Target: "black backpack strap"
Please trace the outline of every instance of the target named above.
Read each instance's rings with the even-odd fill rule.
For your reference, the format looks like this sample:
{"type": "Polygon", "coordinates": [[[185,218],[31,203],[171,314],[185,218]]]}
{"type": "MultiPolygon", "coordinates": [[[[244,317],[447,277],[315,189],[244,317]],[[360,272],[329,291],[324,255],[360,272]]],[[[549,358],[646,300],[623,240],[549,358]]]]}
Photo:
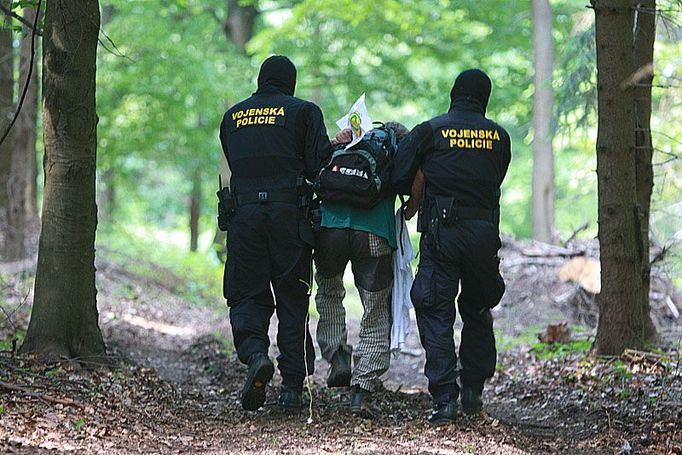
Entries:
{"type": "Polygon", "coordinates": [[[404,216],[404,211],[406,204],[407,204],[403,195],[399,194],[399,198],[401,202],[400,212],[400,216],[402,217],[400,226],[399,239],[399,243],[401,254],[404,254],[403,235],[403,228],[405,224],[404,216]]]}

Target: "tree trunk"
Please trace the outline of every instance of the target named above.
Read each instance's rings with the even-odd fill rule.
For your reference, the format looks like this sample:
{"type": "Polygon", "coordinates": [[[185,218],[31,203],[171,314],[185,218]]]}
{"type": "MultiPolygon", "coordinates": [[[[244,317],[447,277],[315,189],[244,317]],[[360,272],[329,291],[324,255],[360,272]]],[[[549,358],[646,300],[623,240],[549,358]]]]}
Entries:
{"type": "Polygon", "coordinates": [[[652,99],[652,94],[654,47],[656,28],[656,0],[645,0],[639,2],[639,7],[636,15],[634,45],[634,57],[635,73],[642,76],[635,91],[636,138],[636,187],[637,203],[639,208],[641,235],[639,239],[642,249],[641,278],[644,291],[644,303],[647,313],[650,311],[649,297],[650,281],[650,251],[649,230],[651,199],[654,182],[654,177],[652,163],[653,151],[652,138],[650,126],[652,99]]]}
{"type": "Polygon", "coordinates": [[[258,10],[252,5],[241,6],[239,0],[227,0],[227,18],[224,27],[224,31],[228,40],[234,43],[238,50],[243,54],[247,53],[245,47],[247,42],[252,38],[255,20],[258,14],[258,10]]]}
{"type": "MultiPolygon", "coordinates": [[[[6,28],[9,24],[5,20],[5,16],[0,14],[0,135],[4,134],[5,131],[12,119],[14,112],[14,105],[13,101],[14,91],[14,82],[13,71],[14,53],[12,45],[12,33],[10,29],[6,28]]],[[[9,201],[8,189],[8,184],[11,168],[11,162],[13,146],[13,136],[11,133],[0,146],[0,226],[3,226],[7,220],[7,213],[9,201]]],[[[6,0],[0,0],[4,5],[6,0]]]]}
{"type": "Polygon", "coordinates": [[[199,226],[199,222],[202,192],[201,189],[201,184],[202,184],[200,171],[196,170],[193,174],[192,181],[192,188],[190,200],[190,251],[195,252],[198,248],[199,226]]]}
{"type": "MultiPolygon", "coordinates": [[[[8,193],[9,199],[7,215],[7,235],[5,241],[5,257],[10,260],[17,260],[26,256],[26,234],[30,217],[27,211],[27,198],[29,183],[28,177],[32,174],[30,167],[32,163],[35,167],[36,160],[35,155],[37,102],[35,73],[33,72],[28,80],[31,59],[32,37],[31,31],[26,28],[24,32],[26,37],[22,38],[20,50],[19,89],[21,93],[29,79],[29,86],[18,118],[13,131],[15,143],[11,160],[11,171],[8,181],[8,193]]],[[[24,18],[33,23],[35,16],[35,11],[29,7],[24,9],[24,18]]]]}
{"type": "MultiPolygon", "coordinates": [[[[37,169],[36,130],[38,106],[38,65],[40,36],[36,36],[35,41],[36,56],[34,58],[33,69],[25,100],[17,124],[17,147],[22,149],[22,155],[25,162],[26,180],[25,193],[25,214],[27,223],[37,223],[38,214],[37,207],[37,169]]],[[[29,72],[31,57],[31,30],[25,28],[23,37],[20,44],[20,89],[22,90],[29,72]]],[[[33,23],[35,19],[35,10],[28,6],[24,8],[24,16],[29,22],[33,23]]]]}
{"type": "Polygon", "coordinates": [[[598,354],[618,355],[626,348],[640,348],[653,339],[655,332],[644,298],[641,276],[642,255],[640,238],[641,234],[636,198],[635,135],[626,133],[635,130],[634,89],[627,84],[633,70],[633,24],[634,0],[591,0],[596,16],[596,35],[598,82],[598,109],[599,113],[597,147],[598,198],[599,235],[601,270],[601,291],[597,300],[600,312],[595,348],[598,354]]]}
{"type": "Polygon", "coordinates": [[[535,91],[534,95],[533,126],[534,133],[533,146],[532,207],[532,217],[533,239],[547,243],[552,243],[556,240],[554,221],[554,205],[555,201],[554,180],[554,161],[552,145],[553,134],[552,127],[552,114],[554,98],[552,83],[553,60],[552,11],[548,0],[531,0],[533,16],[533,30],[534,64],[535,71],[534,78],[535,91]]]}
{"type": "Polygon", "coordinates": [[[100,21],[99,6],[97,0],[49,0],[46,10],[43,49],[43,113],[45,156],[45,184],[42,221],[32,316],[21,352],[36,352],[46,360],[73,358],[99,360],[105,353],[105,347],[99,327],[95,285],[94,246],[97,217],[95,199],[96,139],[97,119],[95,101],[96,52],[100,21]]]}

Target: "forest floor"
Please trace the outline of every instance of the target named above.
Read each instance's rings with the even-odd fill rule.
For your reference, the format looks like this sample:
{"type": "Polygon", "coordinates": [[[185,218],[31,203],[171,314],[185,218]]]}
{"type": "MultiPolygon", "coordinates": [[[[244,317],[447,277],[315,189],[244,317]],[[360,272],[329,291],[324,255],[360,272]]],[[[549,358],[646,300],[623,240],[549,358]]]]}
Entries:
{"type": "MultiPolygon", "coordinates": [[[[676,321],[658,329],[668,335],[655,352],[627,352],[618,358],[596,358],[587,354],[590,342],[589,328],[561,344],[538,344],[535,333],[548,324],[566,320],[571,328],[577,325],[575,313],[560,307],[571,299],[562,298],[572,286],[549,277],[545,268],[533,276],[527,263],[518,272],[522,249],[507,245],[505,256],[509,286],[506,298],[495,311],[499,353],[497,374],[486,387],[484,413],[478,418],[461,417],[454,425],[434,428],[424,422],[432,408],[422,371],[424,359],[414,327],[406,353],[394,358],[385,379],[385,390],[372,397],[373,416],[361,419],[347,412],[348,391],[324,387],[327,366],[319,359],[305,400],[311,406],[296,414],[284,413],[276,405],[278,374],[272,381],[265,406],[257,412],[242,411],[238,398],[247,371],[233,352],[226,306],[208,297],[202,304],[187,299],[185,279],[169,270],[157,269],[154,274],[133,272],[123,263],[98,259],[98,297],[101,327],[115,366],[108,368],[88,368],[74,362],[42,366],[29,357],[14,355],[10,348],[0,354],[0,453],[339,453],[538,454],[553,453],[596,454],[682,454],[682,369],[679,338],[682,329],[676,321]],[[541,286],[551,290],[546,298],[531,288],[541,286]],[[543,298],[553,301],[541,308],[543,298]]],[[[0,272],[0,301],[7,316],[0,332],[2,337],[28,324],[29,297],[31,274],[0,272]]],[[[350,341],[357,341],[358,317],[350,315],[350,341]]],[[[544,257],[543,262],[533,259],[533,268],[555,259],[544,257]]]]}

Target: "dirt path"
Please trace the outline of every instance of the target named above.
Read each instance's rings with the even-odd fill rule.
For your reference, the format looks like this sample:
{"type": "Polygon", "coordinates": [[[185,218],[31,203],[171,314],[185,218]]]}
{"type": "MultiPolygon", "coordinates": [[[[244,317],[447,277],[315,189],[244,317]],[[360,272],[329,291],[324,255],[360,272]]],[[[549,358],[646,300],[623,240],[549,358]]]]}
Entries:
{"type": "MultiPolygon", "coordinates": [[[[563,382],[566,376],[575,375],[577,360],[568,358],[563,362],[540,362],[522,352],[501,355],[502,368],[486,390],[486,416],[476,420],[463,419],[451,427],[434,429],[423,423],[432,406],[425,392],[426,381],[422,373],[424,359],[415,328],[408,341],[409,354],[394,358],[385,379],[387,391],[375,397],[373,405],[377,411],[375,419],[359,419],[346,412],[348,392],[325,389],[324,382],[327,366],[318,356],[313,382],[312,422],[308,410],[296,415],[282,414],[275,404],[278,380],[276,374],[263,410],[254,414],[241,411],[238,399],[246,368],[238,362],[229,342],[231,338],[226,310],[221,306],[199,307],[174,299],[171,295],[151,300],[164,303],[161,310],[158,305],[138,301],[131,307],[119,304],[120,315],[102,324],[110,346],[126,359],[139,365],[156,369],[160,378],[171,382],[190,408],[194,425],[184,428],[193,451],[199,449],[193,444],[202,444],[202,450],[246,453],[279,452],[311,453],[328,452],[391,453],[616,453],[643,441],[654,445],[658,439],[645,424],[655,416],[645,415],[619,430],[613,421],[619,410],[599,399],[591,400],[588,391],[563,382]]],[[[357,341],[358,319],[349,318],[351,344],[357,341]]],[[[271,323],[271,339],[275,339],[276,318],[271,323]]],[[[682,443],[675,437],[668,437],[672,444],[682,443]]],[[[276,346],[272,346],[271,355],[276,357],[276,346]]],[[[312,324],[313,338],[316,324],[313,319],[312,324]]]]}
{"type": "MultiPolygon", "coordinates": [[[[348,392],[324,388],[326,366],[319,358],[312,382],[312,408],[297,414],[283,414],[275,404],[278,375],[270,386],[265,406],[258,412],[242,412],[238,397],[246,372],[231,348],[227,309],[219,303],[191,304],[176,295],[171,286],[133,276],[112,266],[98,277],[101,326],[111,353],[122,359],[117,370],[88,371],[73,365],[41,366],[7,355],[0,357],[0,381],[20,385],[25,391],[0,388],[0,453],[34,453],[44,450],[81,453],[343,453],[543,454],[550,453],[596,454],[661,453],[682,454],[682,376],[672,356],[626,361],[597,362],[577,355],[542,361],[523,348],[500,354],[498,373],[486,389],[486,414],[477,419],[460,418],[454,425],[434,429],[424,422],[431,408],[422,371],[424,358],[415,332],[407,343],[411,354],[395,358],[385,380],[386,390],[373,397],[374,419],[357,418],[347,411],[348,392]]],[[[357,341],[358,319],[350,318],[350,341],[357,341]]]]}

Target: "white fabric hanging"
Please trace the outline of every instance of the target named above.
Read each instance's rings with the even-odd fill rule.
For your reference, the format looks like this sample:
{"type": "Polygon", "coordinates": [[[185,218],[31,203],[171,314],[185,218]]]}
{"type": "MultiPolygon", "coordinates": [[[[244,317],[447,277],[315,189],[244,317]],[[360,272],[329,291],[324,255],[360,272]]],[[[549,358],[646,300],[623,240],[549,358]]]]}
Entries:
{"type": "Polygon", "coordinates": [[[413,281],[413,274],[410,262],[414,259],[414,253],[405,219],[401,208],[399,208],[395,216],[396,237],[398,241],[398,248],[393,257],[393,265],[394,277],[392,297],[392,312],[393,322],[391,332],[391,349],[396,355],[403,351],[406,340],[411,328],[410,310],[413,306],[410,297],[410,292],[413,281]]]}

